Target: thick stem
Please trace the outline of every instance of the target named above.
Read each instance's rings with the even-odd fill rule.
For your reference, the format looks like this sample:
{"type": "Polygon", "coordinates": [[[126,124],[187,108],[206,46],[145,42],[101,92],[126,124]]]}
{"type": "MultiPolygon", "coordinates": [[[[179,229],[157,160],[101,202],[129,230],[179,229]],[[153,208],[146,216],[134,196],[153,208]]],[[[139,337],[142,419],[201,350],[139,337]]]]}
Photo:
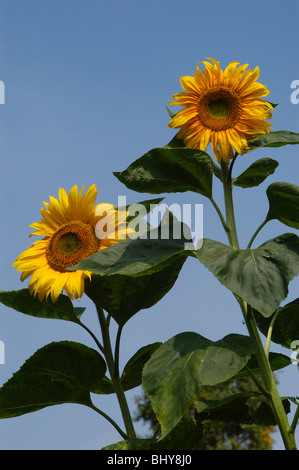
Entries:
{"type": "MultiPolygon", "coordinates": [[[[261,339],[256,324],[255,319],[249,306],[243,299],[238,299],[249,334],[254,339],[256,346],[256,355],[261,375],[264,382],[266,392],[265,396],[271,407],[281,434],[286,450],[296,450],[296,445],[294,437],[294,433],[290,432],[290,426],[280,397],[276,385],[269,361],[262,344],[261,339]]],[[[221,166],[226,213],[227,235],[231,247],[235,249],[239,249],[239,245],[236,228],[233,204],[231,171],[226,163],[222,161],[221,166]]]]}
{"type": "Polygon", "coordinates": [[[131,416],[126,399],[122,385],[120,379],[118,371],[118,367],[115,367],[115,363],[112,351],[109,331],[106,319],[103,311],[101,307],[96,306],[103,337],[104,352],[109,372],[118,400],[121,411],[128,436],[131,438],[136,438],[135,430],[134,429],[131,416]]]}
{"type": "Polygon", "coordinates": [[[241,306],[246,324],[250,335],[255,340],[256,346],[256,355],[259,367],[267,392],[267,396],[278,426],[286,449],[289,450],[296,450],[296,445],[294,435],[290,433],[290,427],[282,402],[278,392],[270,364],[263,347],[253,314],[252,315],[251,308],[244,301],[240,301],[241,306]]]}
{"type": "Polygon", "coordinates": [[[231,173],[228,169],[228,165],[223,161],[221,161],[221,166],[224,194],[226,213],[226,223],[228,228],[227,233],[231,248],[239,249],[239,244],[238,240],[237,235],[235,220],[233,203],[232,192],[232,184],[231,173]]]}

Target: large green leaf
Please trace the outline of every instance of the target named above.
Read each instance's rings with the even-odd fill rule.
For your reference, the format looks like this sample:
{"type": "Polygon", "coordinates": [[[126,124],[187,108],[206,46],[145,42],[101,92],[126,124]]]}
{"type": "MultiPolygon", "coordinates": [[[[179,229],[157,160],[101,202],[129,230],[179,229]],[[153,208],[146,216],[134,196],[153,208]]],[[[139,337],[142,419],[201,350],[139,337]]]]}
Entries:
{"type": "Polygon", "coordinates": [[[151,307],[164,297],[173,286],[185,261],[183,257],[175,260],[164,269],[155,273],[142,276],[134,277],[123,275],[100,276],[96,275],[92,275],[92,282],[88,284],[85,290],[86,294],[98,305],[108,312],[119,325],[123,325],[134,315],[141,310],[147,308],[151,307]]]}
{"type": "MultiPolygon", "coordinates": [[[[273,327],[272,333],[271,340],[272,341],[282,346],[290,349],[293,341],[299,339],[299,297],[293,301],[278,309],[278,310],[273,327]]],[[[265,318],[257,312],[255,310],[254,314],[259,328],[262,333],[267,336],[268,329],[272,320],[272,317],[268,318],[265,318]]]]}
{"type": "Polygon", "coordinates": [[[84,311],[84,308],[74,307],[70,299],[64,295],[60,295],[57,301],[54,304],[51,299],[40,301],[38,298],[31,295],[28,289],[24,289],[16,291],[0,291],[0,300],[4,305],[22,313],[33,316],[43,318],[61,319],[71,321],[78,323],[80,317],[84,311]]]}
{"type": "Polygon", "coordinates": [[[134,276],[142,276],[156,273],[168,267],[174,262],[180,259],[185,259],[191,251],[190,244],[191,236],[189,227],[168,214],[164,216],[160,226],[147,232],[140,238],[129,238],[94,254],[79,263],[75,266],[68,269],[73,270],[81,269],[88,270],[95,274],[103,276],[117,275],[134,276]],[[169,224],[166,222],[169,215],[169,224]]]}
{"type": "Polygon", "coordinates": [[[233,184],[240,187],[244,188],[248,188],[252,187],[257,186],[263,182],[270,174],[273,174],[277,166],[278,166],[278,162],[270,158],[263,158],[256,161],[249,166],[243,173],[233,180],[233,184]]]}
{"type": "Polygon", "coordinates": [[[299,229],[299,186],[289,183],[274,182],[267,189],[267,195],[269,202],[269,209],[266,220],[276,219],[288,226],[294,228],[299,229]]]}
{"type": "Polygon", "coordinates": [[[262,135],[254,138],[247,142],[250,149],[249,151],[262,147],[278,147],[283,146],[289,144],[299,144],[299,134],[291,131],[282,130],[280,131],[275,131],[268,133],[262,135]]]}
{"type": "MultiPolygon", "coordinates": [[[[199,442],[202,436],[202,426],[200,421],[196,418],[185,420],[177,425],[167,436],[159,440],[149,439],[128,439],[105,447],[101,450],[169,450],[177,451],[182,450],[192,450],[199,442]]],[[[183,459],[181,462],[183,467],[183,459]]]]}
{"type": "Polygon", "coordinates": [[[8,418],[39,410],[45,407],[65,403],[76,403],[91,406],[90,392],[105,374],[106,366],[105,362],[98,352],[82,344],[66,341],[50,343],[34,353],[23,365],[0,389],[0,418],[8,418]]]}
{"type": "Polygon", "coordinates": [[[146,395],[150,397],[153,408],[161,425],[162,431],[162,438],[166,436],[178,423],[198,396],[200,388],[204,385],[214,385],[232,378],[241,370],[255,351],[255,347],[250,337],[232,334],[216,342],[211,341],[196,333],[186,332],[175,336],[159,347],[145,365],[143,371],[143,385],[146,395]]]}
{"type": "Polygon", "coordinates": [[[288,233],[279,236],[266,242],[256,249],[235,250],[217,241],[204,239],[202,247],[195,252],[197,258],[216,276],[218,280],[235,294],[247,302],[255,309],[259,311],[263,316],[268,317],[276,310],[282,301],[287,297],[289,281],[299,274],[299,238],[294,234],[288,233]]]}
{"type": "Polygon", "coordinates": [[[168,146],[163,148],[154,148],[131,164],[127,169],[121,172],[114,172],[114,175],[128,188],[138,192],[155,194],[191,191],[199,193],[209,198],[212,198],[212,183],[213,171],[211,157],[204,152],[196,149],[178,148],[172,148],[168,146]]]}

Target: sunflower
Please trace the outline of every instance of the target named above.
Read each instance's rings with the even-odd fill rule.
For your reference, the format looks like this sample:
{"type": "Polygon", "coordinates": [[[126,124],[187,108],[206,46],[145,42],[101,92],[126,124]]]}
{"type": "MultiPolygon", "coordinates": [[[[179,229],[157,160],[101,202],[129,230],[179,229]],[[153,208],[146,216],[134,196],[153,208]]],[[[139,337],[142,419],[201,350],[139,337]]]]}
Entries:
{"type": "Polygon", "coordinates": [[[127,211],[118,212],[112,204],[101,203],[95,206],[97,191],[96,186],[92,185],[83,195],[84,186],[79,192],[76,185],[71,188],[68,195],[62,187],[59,191],[59,199],[50,196],[50,203],[44,202],[45,207],[41,208],[42,221],[29,225],[36,230],[29,236],[36,235],[44,237],[34,242],[27,250],[20,254],[13,264],[17,271],[22,271],[21,282],[31,276],[29,287],[30,292],[42,300],[50,295],[53,302],[57,300],[63,288],[70,299],[76,299],[83,296],[84,290],[84,280],[87,278],[91,279],[91,272],[84,270],[68,271],[68,268],[72,267],[84,259],[100,250],[104,249],[128,237],[130,232],[125,223],[127,211]]]}
{"type": "Polygon", "coordinates": [[[272,117],[273,106],[261,98],[270,94],[267,88],[256,81],[259,76],[259,67],[252,71],[246,69],[249,64],[241,65],[237,62],[230,63],[223,72],[215,58],[210,58],[211,63],[203,61],[205,67],[202,74],[197,65],[194,77],[188,76],[181,77],[181,86],[186,91],[173,95],[174,101],[168,101],[172,105],[179,105],[184,106],[172,119],[167,125],[172,128],[180,128],[177,137],[183,139],[186,147],[199,149],[205,152],[210,141],[216,160],[220,163],[222,159],[228,164],[234,156],[234,151],[241,156],[248,147],[247,141],[255,136],[269,132],[271,124],[265,120],[272,117]]]}

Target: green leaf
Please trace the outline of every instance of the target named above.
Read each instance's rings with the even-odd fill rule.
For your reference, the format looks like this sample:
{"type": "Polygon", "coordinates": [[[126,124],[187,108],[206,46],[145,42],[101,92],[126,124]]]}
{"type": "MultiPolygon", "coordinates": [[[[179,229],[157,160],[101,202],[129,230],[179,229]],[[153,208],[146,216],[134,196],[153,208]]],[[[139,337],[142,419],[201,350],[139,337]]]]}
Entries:
{"type": "Polygon", "coordinates": [[[255,347],[252,339],[246,336],[231,334],[216,342],[211,341],[198,334],[190,332],[184,332],[172,338],[158,348],[143,368],[143,385],[146,395],[150,397],[152,405],[162,429],[162,438],[166,436],[177,424],[197,398],[200,388],[204,385],[214,385],[232,378],[237,372],[241,370],[255,351],[255,347]]]}
{"type": "Polygon", "coordinates": [[[244,188],[248,188],[252,187],[257,186],[263,182],[269,175],[274,173],[275,170],[278,165],[278,162],[272,159],[268,158],[263,158],[256,161],[250,165],[248,169],[247,169],[233,181],[233,185],[244,188]]]}
{"type": "Polygon", "coordinates": [[[115,393],[115,391],[113,383],[111,379],[110,379],[106,376],[105,376],[101,378],[92,386],[91,387],[90,392],[96,394],[110,394],[115,393]]]}
{"type": "Polygon", "coordinates": [[[125,366],[121,376],[121,381],[123,388],[125,391],[129,390],[138,386],[142,383],[142,374],[143,368],[145,364],[150,358],[154,352],[162,343],[156,342],[143,347],[138,350],[130,359],[125,366]]]}
{"type": "Polygon", "coordinates": [[[41,301],[36,297],[30,294],[29,289],[24,289],[16,291],[0,291],[0,302],[8,307],[25,314],[42,318],[67,320],[78,323],[80,317],[86,308],[74,307],[70,299],[64,295],[60,295],[57,301],[54,304],[50,299],[41,301]]]}
{"type": "MultiPolygon", "coordinates": [[[[269,360],[272,371],[276,371],[286,367],[291,364],[291,359],[283,354],[279,353],[269,352],[269,360]]],[[[248,361],[247,365],[253,374],[257,376],[261,374],[257,361],[255,354],[248,361]]],[[[235,376],[236,378],[249,377],[250,376],[246,368],[244,368],[235,376]]],[[[261,318],[265,318],[261,316],[261,318]]]]}
{"type": "Polygon", "coordinates": [[[166,437],[158,440],[150,439],[130,439],[106,446],[103,450],[173,450],[177,451],[182,450],[192,450],[200,440],[202,436],[202,426],[200,421],[196,419],[188,419],[190,420],[185,420],[177,425],[166,437]]]}
{"type": "Polygon", "coordinates": [[[136,212],[141,205],[145,216],[164,200],[163,196],[162,198],[158,198],[154,199],[146,200],[136,203],[133,203],[125,206],[121,206],[117,207],[117,210],[121,212],[122,211],[126,211],[128,212],[126,220],[126,222],[130,223],[136,216],[136,212]]]}
{"type": "Polygon", "coordinates": [[[106,370],[105,362],[98,352],[82,344],[66,341],[50,343],[37,351],[22,366],[0,389],[0,418],[8,418],[39,410],[45,407],[65,403],[76,403],[91,406],[90,391],[102,378],[106,370]]]}
{"type": "Polygon", "coordinates": [[[127,169],[121,172],[114,172],[114,175],[128,188],[138,192],[155,194],[179,192],[192,191],[203,195],[209,198],[212,198],[212,181],[213,171],[211,157],[204,152],[196,149],[178,148],[170,148],[154,148],[131,164],[127,169]]]}
{"type": "Polygon", "coordinates": [[[270,185],[267,190],[267,195],[269,202],[269,210],[267,215],[266,220],[271,220],[276,219],[288,226],[294,228],[299,229],[299,187],[293,184],[277,182],[270,185]]]}
{"type": "Polygon", "coordinates": [[[170,108],[169,109],[167,105],[165,105],[167,111],[170,117],[172,118],[176,115],[175,114],[170,108]]]}
{"type": "MultiPolygon", "coordinates": [[[[124,368],[123,372],[121,376],[121,381],[124,392],[136,387],[140,385],[142,381],[142,372],[144,365],[150,358],[152,354],[162,343],[157,342],[143,347],[137,351],[127,363],[124,368]]],[[[115,392],[113,384],[111,380],[106,376],[97,382],[97,386],[92,388],[91,392],[98,394],[110,394],[115,392]]]]}
{"type": "Polygon", "coordinates": [[[179,134],[176,134],[171,140],[168,144],[167,144],[162,148],[186,148],[184,143],[183,139],[178,138],[177,135],[179,134]]]}
{"type": "MultiPolygon", "coordinates": [[[[299,297],[293,301],[278,309],[278,312],[274,324],[271,339],[274,343],[280,344],[282,346],[286,348],[291,349],[291,345],[293,341],[299,339],[299,297]]],[[[255,310],[254,314],[259,328],[262,333],[266,336],[272,319],[272,317],[268,318],[265,318],[257,312],[255,310]]],[[[290,357],[289,362],[290,364],[290,357]]]]}
{"type": "Polygon", "coordinates": [[[254,138],[247,142],[250,148],[251,149],[247,151],[251,151],[261,147],[278,147],[283,146],[289,144],[299,144],[299,134],[290,131],[282,130],[280,131],[274,131],[254,138]]]}
{"type": "Polygon", "coordinates": [[[135,277],[123,275],[108,275],[106,276],[92,275],[92,281],[86,286],[85,293],[98,305],[99,305],[110,314],[119,325],[124,325],[130,318],[141,310],[151,307],[163,298],[173,286],[185,261],[186,258],[180,257],[179,259],[175,259],[167,266],[163,270],[146,275],[135,277]]]}
{"type": "Polygon", "coordinates": [[[174,262],[180,259],[185,259],[190,253],[190,243],[191,237],[189,227],[173,218],[173,224],[171,216],[169,225],[165,215],[160,226],[145,233],[142,238],[129,238],[113,245],[92,255],[68,270],[78,270],[76,269],[88,270],[95,274],[108,276],[116,274],[135,277],[156,273],[168,267],[174,262]]]}
{"type": "MultiPolygon", "coordinates": [[[[265,403],[259,400],[258,403],[253,406],[252,399],[257,400],[261,395],[250,391],[248,392],[243,392],[228,396],[217,400],[213,399],[212,400],[200,399],[195,404],[196,409],[199,414],[199,418],[201,421],[210,420],[233,423],[252,425],[273,426],[277,424],[271,408],[265,403]]],[[[288,400],[284,400],[283,403],[287,412],[290,411],[288,400]]]]}
{"type": "Polygon", "coordinates": [[[195,252],[196,257],[216,276],[218,280],[230,290],[248,303],[265,317],[270,316],[278,307],[282,301],[287,297],[289,281],[299,274],[299,238],[294,234],[288,233],[279,236],[266,242],[256,249],[235,250],[217,241],[205,239],[201,248],[195,252]]]}

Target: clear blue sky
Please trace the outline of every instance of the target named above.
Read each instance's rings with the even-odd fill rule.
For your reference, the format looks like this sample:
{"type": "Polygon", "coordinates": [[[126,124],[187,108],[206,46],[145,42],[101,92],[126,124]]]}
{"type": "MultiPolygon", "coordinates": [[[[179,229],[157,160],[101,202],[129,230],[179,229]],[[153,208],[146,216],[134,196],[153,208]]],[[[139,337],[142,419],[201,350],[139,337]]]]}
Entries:
{"type": "MultiPolygon", "coordinates": [[[[112,171],[120,171],[151,148],[165,145],[175,133],[167,127],[168,117],[165,106],[174,93],[181,91],[179,81],[180,75],[192,75],[198,62],[214,56],[225,67],[231,60],[249,64],[249,68],[260,67],[260,81],[271,90],[270,100],[278,104],[272,120],[272,130],[286,129],[299,132],[298,123],[299,105],[290,104],[291,82],[299,79],[298,52],[298,2],[271,0],[244,2],[237,0],[204,2],[197,0],[109,0],[50,0],[2,0],[0,4],[0,78],[5,84],[5,105],[0,105],[1,193],[1,253],[0,290],[11,290],[26,287],[19,280],[19,274],[10,266],[17,256],[29,246],[29,224],[39,220],[41,203],[58,194],[59,186],[69,190],[72,185],[97,184],[99,202],[117,203],[117,195],[126,195],[128,202],[137,202],[148,197],[128,190],[113,176],[112,171]]],[[[246,333],[241,316],[232,296],[207,270],[194,260],[187,261],[173,290],[156,307],[140,312],[128,322],[124,330],[121,351],[123,364],[143,345],[157,341],[164,341],[183,331],[195,331],[215,341],[231,332],[246,333]]],[[[75,405],[62,405],[0,422],[0,449],[97,449],[121,439],[109,423],[83,406],[75,405]]],[[[0,305],[0,339],[5,343],[6,363],[0,366],[0,384],[4,383],[37,349],[52,341],[70,339],[94,347],[92,340],[77,326],[63,321],[34,319],[0,305]]],[[[255,159],[268,156],[280,162],[275,174],[255,190],[236,190],[236,211],[240,238],[243,245],[263,219],[267,210],[265,190],[272,181],[284,181],[299,184],[298,146],[261,150],[236,162],[234,172],[239,173],[255,159]]],[[[204,203],[204,237],[226,241],[219,222],[208,202],[191,193],[167,195],[166,203],[204,203]]],[[[298,371],[295,365],[278,374],[281,395],[298,395],[298,371]]],[[[96,404],[121,424],[121,419],[117,404],[113,397],[96,397],[96,404]]],[[[281,224],[273,222],[258,236],[257,243],[289,230],[281,224]]],[[[89,307],[83,318],[90,329],[98,329],[93,307],[84,296],[80,305],[89,307]]],[[[299,297],[299,278],[291,282],[289,300],[299,297]]],[[[135,409],[134,396],[140,393],[136,388],[128,394],[130,408],[135,409]]],[[[222,206],[221,188],[215,185],[215,196],[222,206]]],[[[140,426],[136,429],[143,435],[148,430],[140,426]]],[[[281,443],[277,435],[276,449],[281,443]]]]}

